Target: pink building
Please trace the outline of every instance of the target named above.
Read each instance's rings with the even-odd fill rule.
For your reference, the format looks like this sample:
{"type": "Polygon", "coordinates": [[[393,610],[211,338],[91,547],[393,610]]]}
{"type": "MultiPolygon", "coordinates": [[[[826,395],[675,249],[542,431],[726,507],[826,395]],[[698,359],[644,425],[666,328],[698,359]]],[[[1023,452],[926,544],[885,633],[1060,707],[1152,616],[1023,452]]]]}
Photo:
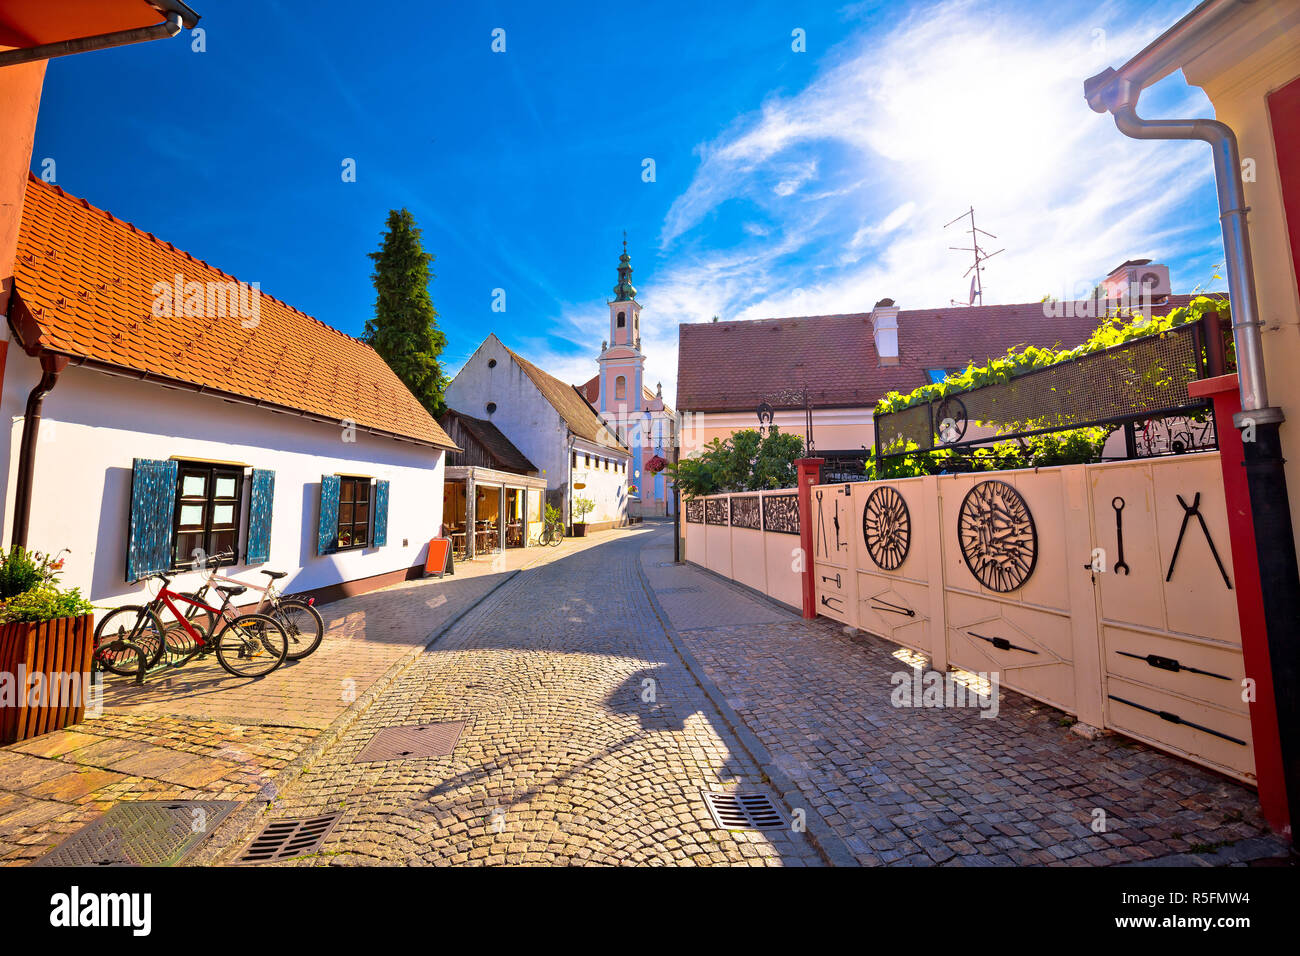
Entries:
{"type": "Polygon", "coordinates": [[[672,514],[672,490],[670,478],[662,469],[671,459],[675,436],[674,412],[663,400],[661,384],[652,393],[643,383],[645,358],[641,350],[640,321],[642,307],[631,281],[632,269],[624,238],[614,299],[608,302],[610,313],[610,337],[602,343],[598,374],[578,388],[601,415],[607,426],[632,452],[632,470],[628,477],[629,489],[628,514],[635,516],[664,516],[672,514]]]}

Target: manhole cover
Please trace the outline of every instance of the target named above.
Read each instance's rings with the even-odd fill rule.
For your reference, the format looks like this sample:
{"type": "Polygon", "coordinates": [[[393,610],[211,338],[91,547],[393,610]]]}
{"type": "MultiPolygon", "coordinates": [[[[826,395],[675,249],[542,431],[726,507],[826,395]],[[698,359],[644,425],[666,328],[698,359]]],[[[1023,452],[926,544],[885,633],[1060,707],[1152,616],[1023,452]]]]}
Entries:
{"type": "Polygon", "coordinates": [[[315,852],[321,845],[341,817],[341,812],[308,818],[278,820],[268,823],[260,835],[251,842],[237,862],[244,863],[265,863],[296,858],[315,852]]]}
{"type": "Polygon", "coordinates": [[[695,592],[700,592],[701,588],[697,586],[683,586],[681,587],[670,587],[657,590],[656,593],[661,595],[668,594],[673,594],[695,592]]]}
{"type": "Polygon", "coordinates": [[[446,756],[452,753],[465,724],[464,720],[448,722],[401,726],[385,728],[376,733],[353,762],[369,762],[446,756]]]}
{"type": "Polygon", "coordinates": [[[704,792],[704,798],[710,812],[719,828],[730,830],[756,830],[779,829],[785,826],[784,819],[769,797],[760,793],[704,792]]]}
{"type": "Polygon", "coordinates": [[[34,864],[40,866],[170,866],[181,862],[238,804],[234,801],[125,801],[115,805],[100,817],[65,840],[34,864]]]}

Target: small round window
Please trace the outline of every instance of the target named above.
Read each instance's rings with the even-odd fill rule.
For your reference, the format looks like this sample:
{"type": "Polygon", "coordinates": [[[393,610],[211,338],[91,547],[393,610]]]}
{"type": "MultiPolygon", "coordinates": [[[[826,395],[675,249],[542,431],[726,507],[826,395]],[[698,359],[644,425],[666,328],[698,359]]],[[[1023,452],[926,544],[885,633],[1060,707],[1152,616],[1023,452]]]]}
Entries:
{"type": "Polygon", "coordinates": [[[486,410],[488,414],[494,413],[497,409],[497,404],[494,402],[489,402],[486,406],[486,410]]]}
{"type": "Polygon", "coordinates": [[[488,368],[495,368],[497,364],[496,359],[490,359],[488,363],[488,368]]]}

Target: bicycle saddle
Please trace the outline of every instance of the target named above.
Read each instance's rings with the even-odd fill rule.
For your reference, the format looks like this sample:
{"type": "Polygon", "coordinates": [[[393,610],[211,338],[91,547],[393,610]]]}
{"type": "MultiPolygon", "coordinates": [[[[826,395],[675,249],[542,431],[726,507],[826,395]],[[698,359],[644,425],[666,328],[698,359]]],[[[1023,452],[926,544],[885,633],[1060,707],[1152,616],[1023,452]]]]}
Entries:
{"type": "Polygon", "coordinates": [[[234,586],[218,585],[214,588],[228,597],[236,596],[245,592],[247,588],[243,586],[234,586]]]}
{"type": "Polygon", "coordinates": [[[287,572],[282,572],[263,570],[260,573],[264,574],[273,581],[287,576],[287,572]]]}

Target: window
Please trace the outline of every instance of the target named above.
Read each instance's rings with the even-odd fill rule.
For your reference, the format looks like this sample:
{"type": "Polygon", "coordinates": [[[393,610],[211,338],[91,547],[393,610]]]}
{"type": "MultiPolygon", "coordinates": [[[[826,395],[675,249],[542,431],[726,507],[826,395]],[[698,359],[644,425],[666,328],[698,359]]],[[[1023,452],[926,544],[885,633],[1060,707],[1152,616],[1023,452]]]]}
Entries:
{"type": "Polygon", "coordinates": [[[943,369],[928,369],[927,374],[930,382],[935,384],[943,382],[946,378],[948,373],[943,369]]]}
{"type": "Polygon", "coordinates": [[[490,359],[488,363],[488,368],[495,368],[497,364],[497,359],[490,359]]]}
{"type": "Polygon", "coordinates": [[[485,407],[488,414],[493,414],[497,409],[497,404],[494,402],[488,402],[485,407]]]}
{"type": "Polygon", "coordinates": [[[627,383],[625,376],[617,376],[615,386],[615,400],[626,400],[627,383]]]}
{"type": "Polygon", "coordinates": [[[617,328],[624,328],[626,325],[626,313],[621,311],[617,313],[617,328]]]}
{"type": "Polygon", "coordinates": [[[589,453],[584,453],[584,467],[591,467],[591,457],[589,453]]]}
{"type": "Polygon", "coordinates": [[[198,558],[216,559],[218,555],[228,555],[219,564],[233,564],[237,561],[239,547],[243,467],[236,465],[224,465],[182,461],[178,463],[176,505],[173,520],[173,567],[189,566],[198,558]]]}
{"type": "Polygon", "coordinates": [[[578,456],[576,452],[572,452],[572,467],[576,469],[578,465],[578,456]]]}
{"type": "Polygon", "coordinates": [[[366,477],[340,477],[338,524],[338,549],[365,547],[369,539],[371,478],[366,477]]]}

